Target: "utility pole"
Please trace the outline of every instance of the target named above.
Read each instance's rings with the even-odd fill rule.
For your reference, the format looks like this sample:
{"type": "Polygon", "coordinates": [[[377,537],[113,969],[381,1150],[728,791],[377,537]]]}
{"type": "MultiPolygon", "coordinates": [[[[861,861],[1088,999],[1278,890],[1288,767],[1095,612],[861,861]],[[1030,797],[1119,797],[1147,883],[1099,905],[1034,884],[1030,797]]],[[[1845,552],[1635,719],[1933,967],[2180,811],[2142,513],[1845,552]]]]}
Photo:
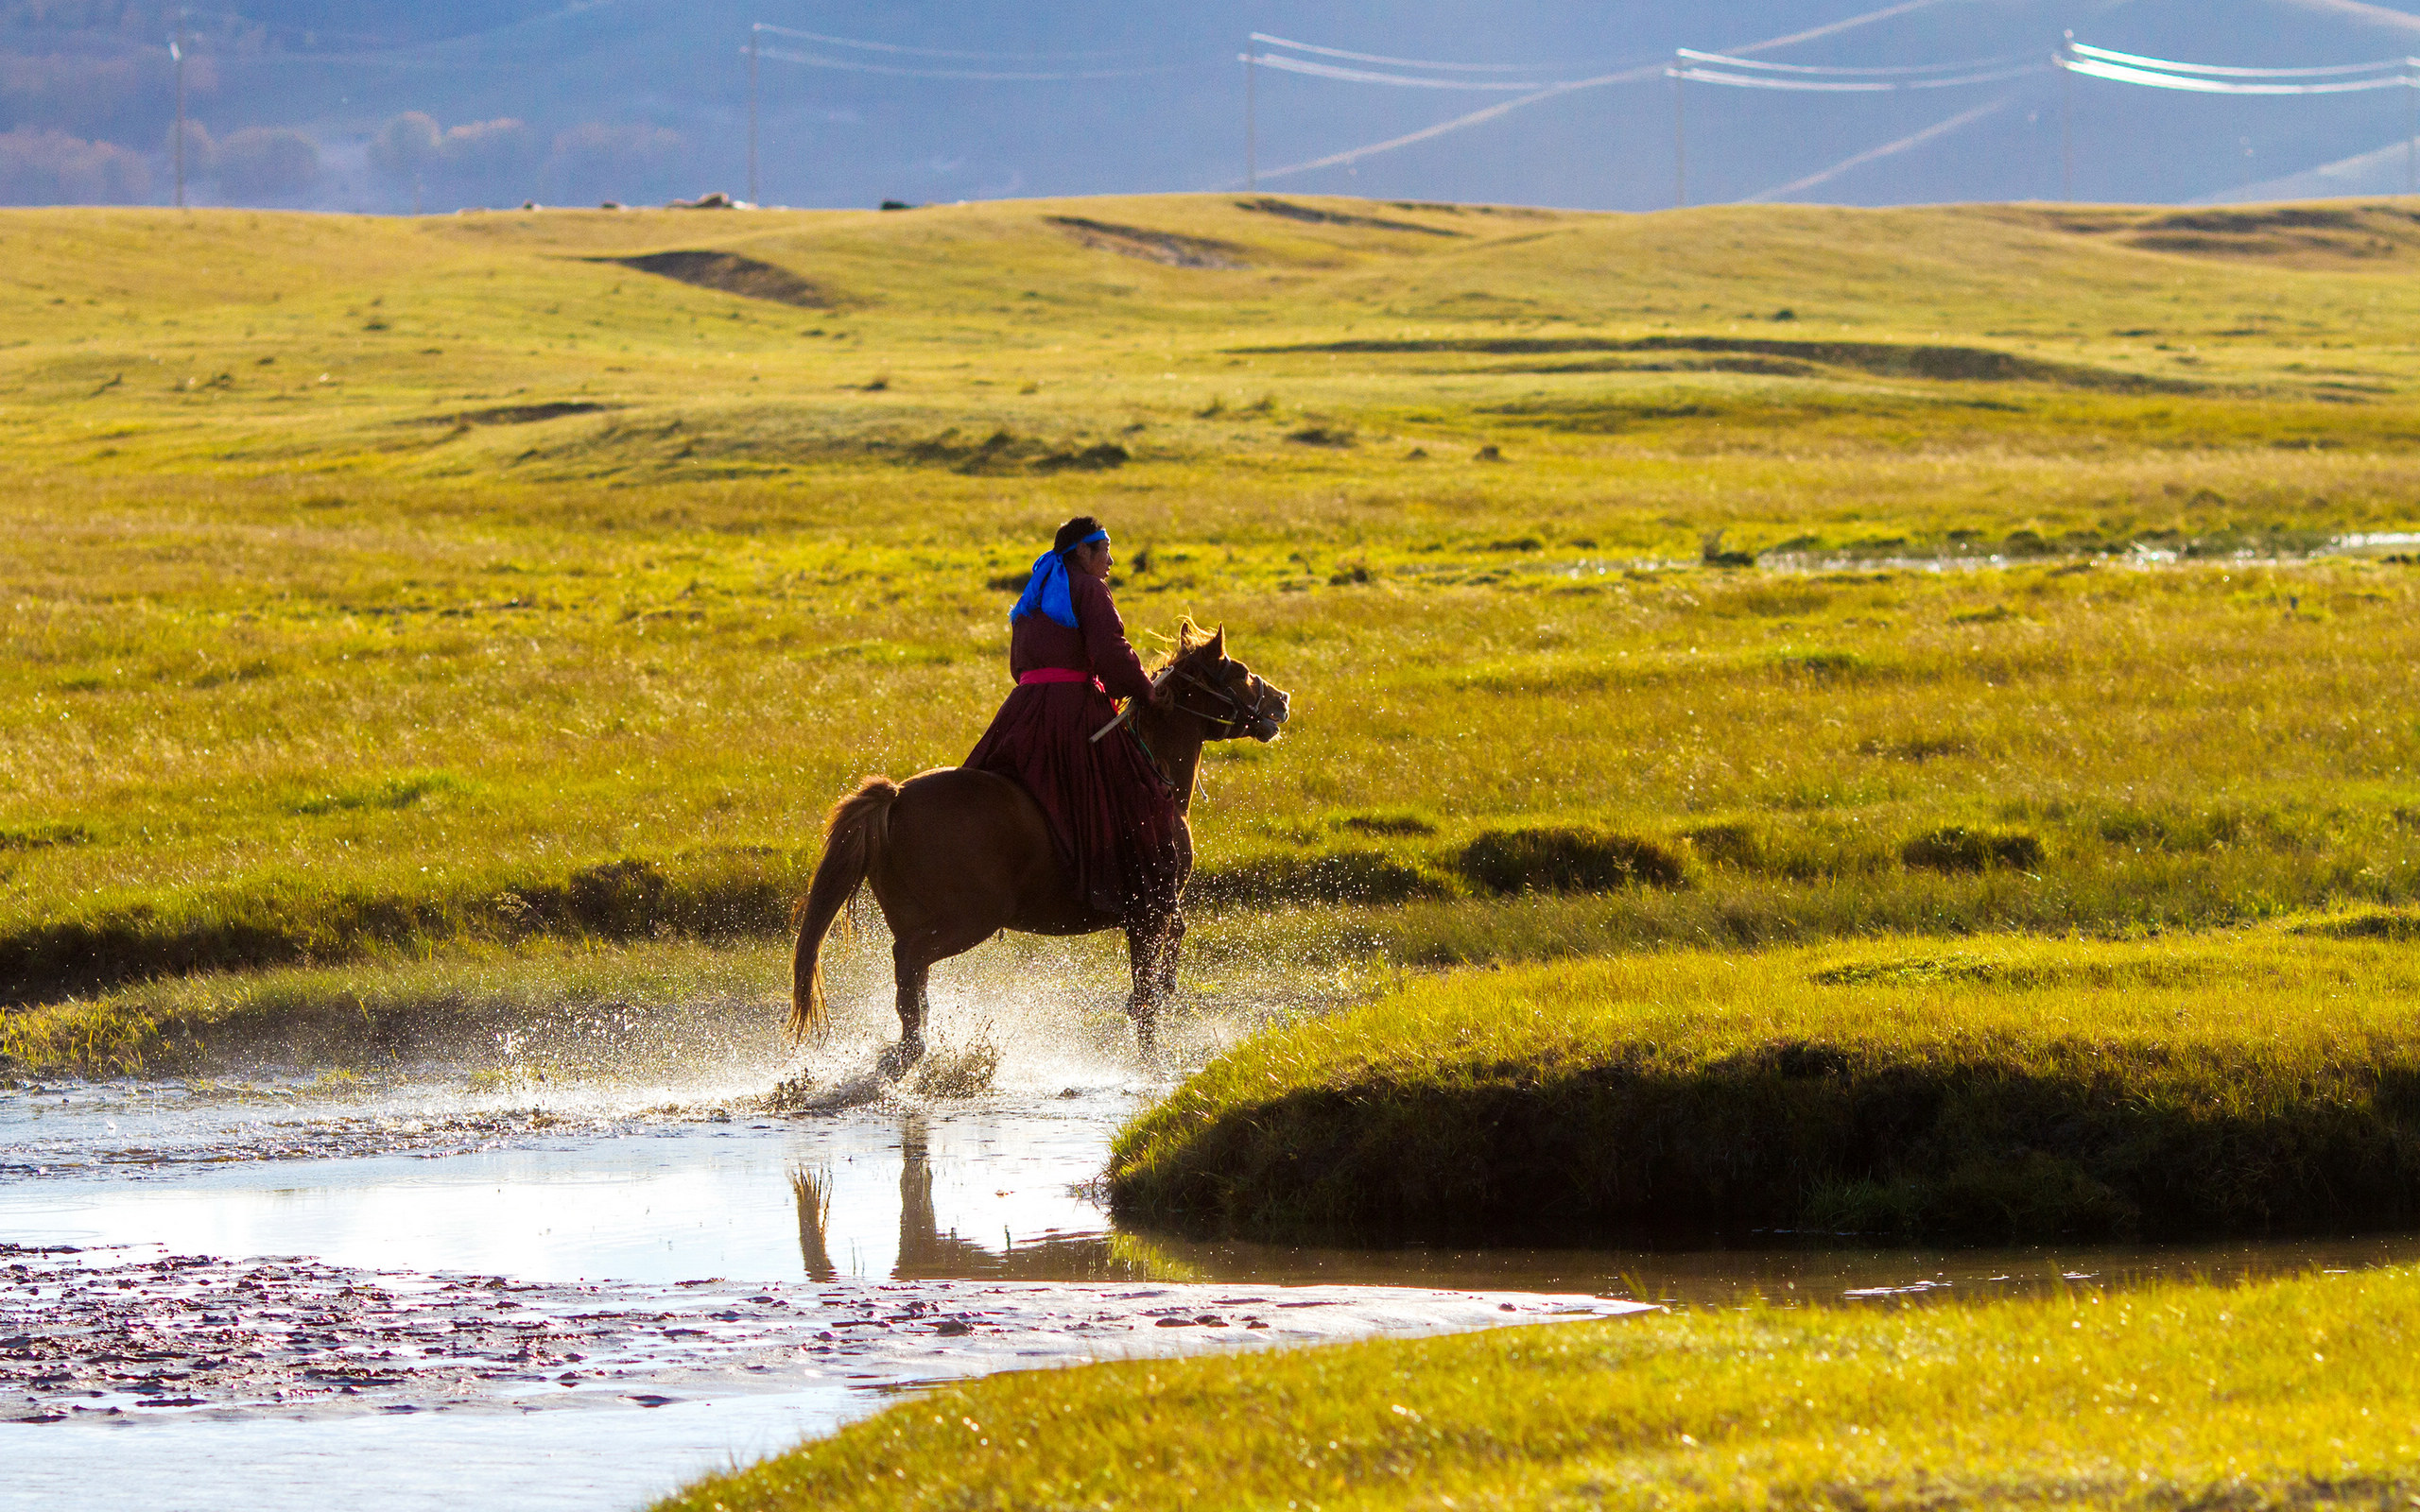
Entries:
{"type": "Polygon", "coordinates": [[[1247,95],[1247,191],[1256,191],[1256,67],[1250,51],[1250,41],[1242,60],[1246,68],[1247,95]]]}
{"type": "MultiPolygon", "coordinates": [[[[2062,83],[2061,122],[2061,198],[2064,203],[2073,203],[2072,109],[2073,71],[2067,65],[2068,48],[2063,45],[2059,60],[2062,83]]],[[[2065,34],[2065,43],[2072,44],[2072,30],[2065,34]]]]}
{"type": "Polygon", "coordinates": [[[2407,109],[2406,157],[2407,180],[2407,195],[2420,194],[2420,58],[2407,58],[2405,78],[2407,109]]]}
{"type": "Polygon", "coordinates": [[[758,44],[763,23],[752,23],[748,50],[748,119],[747,167],[748,199],[752,204],[761,203],[758,182],[758,44]]]}
{"type": "Polygon", "coordinates": [[[1685,83],[1681,68],[1676,67],[1668,70],[1673,85],[1674,117],[1675,124],[1674,146],[1675,152],[1674,206],[1677,210],[1686,206],[1685,177],[1685,83]]]}
{"type": "Polygon", "coordinates": [[[184,33],[185,12],[181,7],[176,13],[175,31],[170,43],[171,56],[175,70],[175,122],[173,147],[176,208],[186,208],[186,99],[184,60],[184,33]]]}

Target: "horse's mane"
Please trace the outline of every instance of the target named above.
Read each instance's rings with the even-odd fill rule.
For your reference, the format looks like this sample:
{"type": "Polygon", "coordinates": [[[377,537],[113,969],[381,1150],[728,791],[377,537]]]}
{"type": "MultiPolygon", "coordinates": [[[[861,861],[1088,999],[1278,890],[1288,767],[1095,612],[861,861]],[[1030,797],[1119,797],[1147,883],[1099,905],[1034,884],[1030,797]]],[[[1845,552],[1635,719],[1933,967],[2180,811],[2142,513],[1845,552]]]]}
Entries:
{"type": "Polygon", "coordinates": [[[1203,630],[1188,615],[1180,619],[1176,642],[1172,649],[1160,658],[1148,671],[1155,680],[1162,674],[1212,646],[1220,640],[1223,631],[1203,630]]]}

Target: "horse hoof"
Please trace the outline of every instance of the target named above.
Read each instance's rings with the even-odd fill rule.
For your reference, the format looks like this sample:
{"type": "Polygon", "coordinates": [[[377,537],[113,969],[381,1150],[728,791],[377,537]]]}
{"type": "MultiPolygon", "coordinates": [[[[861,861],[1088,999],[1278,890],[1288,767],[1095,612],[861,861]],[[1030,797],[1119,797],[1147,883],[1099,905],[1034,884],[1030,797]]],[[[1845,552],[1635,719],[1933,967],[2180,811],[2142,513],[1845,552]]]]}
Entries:
{"type": "Polygon", "coordinates": [[[926,1050],[920,1039],[898,1041],[887,1047],[877,1058],[877,1074],[885,1079],[896,1081],[922,1059],[926,1050]]]}

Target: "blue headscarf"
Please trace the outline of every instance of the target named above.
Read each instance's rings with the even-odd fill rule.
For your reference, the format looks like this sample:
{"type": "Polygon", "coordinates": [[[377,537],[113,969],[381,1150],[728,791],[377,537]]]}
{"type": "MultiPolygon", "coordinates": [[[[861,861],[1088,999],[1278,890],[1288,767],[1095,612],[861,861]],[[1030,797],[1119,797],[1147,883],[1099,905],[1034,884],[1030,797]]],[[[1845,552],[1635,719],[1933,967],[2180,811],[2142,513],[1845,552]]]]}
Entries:
{"type": "Polygon", "coordinates": [[[1109,541],[1108,531],[1100,529],[1065,548],[1047,551],[1034,562],[1028,582],[1010,615],[1011,625],[1035,611],[1066,627],[1075,628],[1078,624],[1069,583],[1065,554],[1078,546],[1109,541]]]}

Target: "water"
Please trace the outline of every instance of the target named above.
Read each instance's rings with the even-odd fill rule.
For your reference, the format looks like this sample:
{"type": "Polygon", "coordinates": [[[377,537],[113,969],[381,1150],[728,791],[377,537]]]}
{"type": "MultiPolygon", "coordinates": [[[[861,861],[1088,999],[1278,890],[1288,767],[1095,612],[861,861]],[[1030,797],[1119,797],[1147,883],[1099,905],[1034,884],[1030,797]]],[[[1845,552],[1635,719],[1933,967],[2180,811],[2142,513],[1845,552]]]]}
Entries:
{"type": "Polygon", "coordinates": [[[0,1091],[0,1507],[316,1508],[340,1478],[348,1506],[638,1507],[702,1472],[762,1456],[879,1409],[904,1390],[1002,1368],[1625,1314],[1653,1305],[1920,1305],[2169,1277],[2236,1278],[2420,1260],[2420,1240],[1982,1252],[1816,1248],[1780,1241],[1727,1250],[1342,1250],[1201,1242],[1115,1231],[1091,1189],[1116,1125],[1158,1089],[1113,1074],[944,1102],[860,1088],[810,1115],[762,1114],[755,1073],[674,1087],[592,1082],[465,1091],[458,1080],[221,1087],[69,1085],[0,1091]]]}
{"type": "Polygon", "coordinates": [[[0,1507],[317,1508],[340,1481],[348,1504],[397,1510],[448,1505],[635,1507],[707,1471],[757,1458],[879,1409],[903,1390],[1004,1368],[1609,1316],[1642,1310],[1637,1303],[1512,1287],[1231,1284],[1112,1229],[1088,1190],[1115,1127],[1153,1088],[1097,1083],[927,1105],[875,1090],[804,1117],[768,1117],[728,1087],[581,1084],[465,1092],[458,1081],[221,1087],[60,1085],[0,1092],[0,1507]]]}

